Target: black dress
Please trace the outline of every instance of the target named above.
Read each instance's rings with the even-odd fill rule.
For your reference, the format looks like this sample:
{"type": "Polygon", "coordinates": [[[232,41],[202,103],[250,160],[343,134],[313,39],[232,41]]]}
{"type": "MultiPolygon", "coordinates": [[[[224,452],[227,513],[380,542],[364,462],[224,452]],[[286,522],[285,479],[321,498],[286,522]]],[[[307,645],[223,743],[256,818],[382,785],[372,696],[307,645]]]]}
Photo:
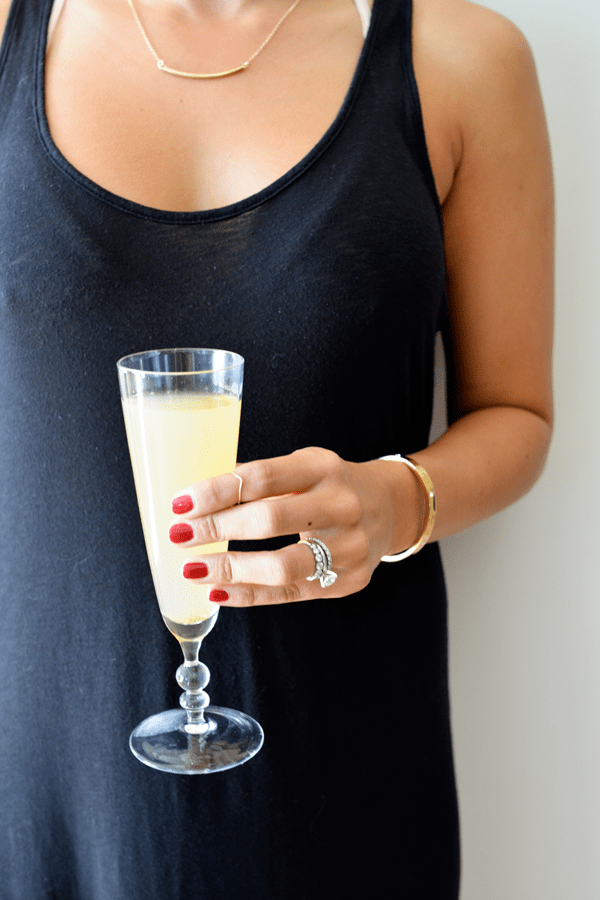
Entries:
{"type": "Polygon", "coordinates": [[[128,751],[128,733],[143,717],[178,704],[174,672],[182,657],[160,618],[143,543],[119,402],[115,360],[128,353],[157,347],[206,346],[236,350],[247,359],[239,461],[279,455],[307,445],[325,446],[355,462],[426,446],[431,418],[434,339],[446,319],[442,223],[426,149],[411,56],[410,0],[375,0],[372,22],[350,90],[332,127],[304,159],[270,187],[240,203],[205,213],[171,213],[149,209],[110,194],[75,171],[52,144],[44,111],[44,50],[50,0],[14,0],[0,58],[0,473],[0,723],[0,899],[5,900],[232,900],[328,899],[334,890],[347,900],[390,889],[405,900],[456,900],[458,889],[458,828],[449,721],[445,589],[437,545],[397,565],[379,565],[368,588],[352,597],[249,610],[224,609],[201,654],[212,671],[212,701],[246,711],[265,727],[265,746],[250,763],[225,773],[198,778],[164,774],[141,765],[128,751]]]}

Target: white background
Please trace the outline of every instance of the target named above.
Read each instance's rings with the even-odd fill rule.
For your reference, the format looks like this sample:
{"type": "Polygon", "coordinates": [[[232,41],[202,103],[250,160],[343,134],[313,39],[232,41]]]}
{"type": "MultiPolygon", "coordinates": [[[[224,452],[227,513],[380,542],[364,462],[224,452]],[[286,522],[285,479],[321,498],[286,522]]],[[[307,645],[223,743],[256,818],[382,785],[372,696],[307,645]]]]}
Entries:
{"type": "Polygon", "coordinates": [[[557,297],[555,362],[556,432],[546,471],[533,491],[513,508],[443,544],[450,598],[451,687],[455,748],[462,823],[464,900],[600,900],[600,376],[600,3],[596,0],[485,0],[484,4],[508,17],[522,29],[533,48],[545,103],[553,149],[557,199],[557,297]]]}

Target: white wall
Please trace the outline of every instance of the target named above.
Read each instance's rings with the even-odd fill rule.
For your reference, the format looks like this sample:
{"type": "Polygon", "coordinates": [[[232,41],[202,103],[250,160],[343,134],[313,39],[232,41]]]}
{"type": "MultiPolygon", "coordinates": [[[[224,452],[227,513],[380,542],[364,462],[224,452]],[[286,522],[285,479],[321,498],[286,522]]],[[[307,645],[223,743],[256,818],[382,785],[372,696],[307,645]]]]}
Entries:
{"type": "Polygon", "coordinates": [[[464,900],[600,900],[600,191],[600,2],[589,0],[484,0],[484,4],[507,16],[525,32],[536,57],[553,146],[557,195],[557,297],[555,371],[557,414],[556,434],[545,474],[531,494],[507,512],[443,543],[450,595],[451,681],[456,758],[462,818],[464,900]]]}

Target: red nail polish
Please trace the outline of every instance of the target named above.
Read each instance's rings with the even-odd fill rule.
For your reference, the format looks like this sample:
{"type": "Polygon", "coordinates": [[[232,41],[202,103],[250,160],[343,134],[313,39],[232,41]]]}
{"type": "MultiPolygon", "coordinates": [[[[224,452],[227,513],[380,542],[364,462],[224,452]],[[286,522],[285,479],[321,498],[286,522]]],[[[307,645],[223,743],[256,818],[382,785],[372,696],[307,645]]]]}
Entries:
{"type": "Polygon", "coordinates": [[[183,567],[183,577],[187,579],[194,579],[205,578],[208,574],[208,568],[204,563],[198,562],[192,562],[190,563],[185,563],[183,567]]]}
{"type": "Polygon", "coordinates": [[[229,596],[226,591],[217,589],[213,589],[209,595],[209,601],[219,603],[225,602],[229,600],[229,596]]]}
{"type": "Polygon", "coordinates": [[[172,510],[174,514],[183,514],[192,510],[194,504],[192,498],[188,495],[183,495],[176,498],[172,501],[172,510]]]}
{"type": "Polygon", "coordinates": [[[186,523],[176,523],[170,527],[169,536],[172,543],[180,543],[188,541],[193,538],[194,535],[192,527],[186,523]]]}

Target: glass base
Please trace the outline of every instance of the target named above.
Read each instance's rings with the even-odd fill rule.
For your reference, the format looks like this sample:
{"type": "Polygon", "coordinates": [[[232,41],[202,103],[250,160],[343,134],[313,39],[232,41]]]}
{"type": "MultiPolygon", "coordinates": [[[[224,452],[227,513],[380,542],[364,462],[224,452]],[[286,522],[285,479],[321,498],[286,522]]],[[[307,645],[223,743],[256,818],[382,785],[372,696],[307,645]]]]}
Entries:
{"type": "Polygon", "coordinates": [[[258,722],[241,712],[225,708],[208,706],[204,712],[206,723],[202,733],[189,733],[198,730],[198,726],[187,726],[187,713],[183,710],[170,710],[149,717],[134,729],[130,737],[130,749],[139,760],[150,767],[167,772],[183,774],[205,774],[229,769],[242,764],[255,755],[263,745],[264,733],[258,722]]]}

